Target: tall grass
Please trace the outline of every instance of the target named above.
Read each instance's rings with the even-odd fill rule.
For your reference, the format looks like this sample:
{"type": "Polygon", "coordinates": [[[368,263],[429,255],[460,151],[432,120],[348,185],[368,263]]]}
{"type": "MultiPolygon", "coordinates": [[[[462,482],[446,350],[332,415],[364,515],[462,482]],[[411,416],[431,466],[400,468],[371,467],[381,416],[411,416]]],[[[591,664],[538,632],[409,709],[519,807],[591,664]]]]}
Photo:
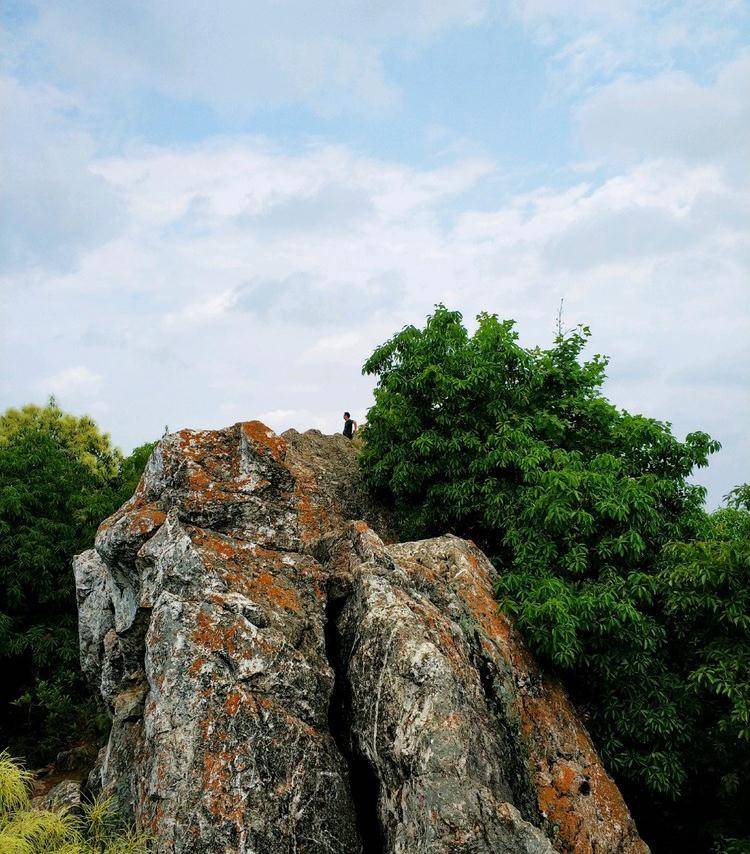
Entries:
{"type": "Polygon", "coordinates": [[[46,810],[33,808],[31,801],[31,788],[35,777],[4,751],[0,753],[0,853],[5,854],[145,854],[149,848],[147,837],[124,826],[115,813],[109,800],[99,799],[83,804],[80,813],[73,813],[66,809],[46,810]]]}

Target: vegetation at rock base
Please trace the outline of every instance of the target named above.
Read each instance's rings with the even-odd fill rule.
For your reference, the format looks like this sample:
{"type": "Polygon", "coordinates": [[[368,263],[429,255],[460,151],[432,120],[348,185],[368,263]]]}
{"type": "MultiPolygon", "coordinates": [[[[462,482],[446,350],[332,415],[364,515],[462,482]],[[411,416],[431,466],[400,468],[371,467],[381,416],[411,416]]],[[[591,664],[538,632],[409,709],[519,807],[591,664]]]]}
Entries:
{"type": "Polygon", "coordinates": [[[720,446],[702,431],[677,439],[668,423],[619,410],[601,394],[608,360],[604,356],[582,357],[590,335],[586,326],[557,335],[551,348],[520,347],[513,322],[482,313],[471,336],[458,313],[439,305],[421,330],[409,325],[373,352],[363,371],[378,378],[360,461],[370,487],[392,503],[403,535],[414,538],[451,532],[475,540],[501,569],[497,592],[534,651],[566,680],[610,769],[629,794],[647,839],[668,833],[707,850],[711,840],[750,835],[750,565],[748,488],[734,491],[726,508],[709,515],[703,510],[704,490],[688,479],[720,446]]]}
{"type": "Polygon", "coordinates": [[[95,734],[101,718],[97,702],[85,684],[79,668],[75,587],[70,561],[74,554],[90,546],[98,524],[132,494],[153,445],[144,445],[125,459],[90,418],[64,414],[53,400],[47,405],[10,409],[0,417],[0,663],[4,676],[0,690],[0,743],[35,764],[51,760],[56,751],[95,734]]]}
{"type": "Polygon", "coordinates": [[[108,800],[98,800],[83,805],[80,815],[64,810],[54,811],[33,808],[31,801],[32,775],[11,759],[8,753],[3,751],[0,755],[0,851],[10,854],[144,854],[147,850],[147,837],[124,828],[116,817],[108,800]]]}

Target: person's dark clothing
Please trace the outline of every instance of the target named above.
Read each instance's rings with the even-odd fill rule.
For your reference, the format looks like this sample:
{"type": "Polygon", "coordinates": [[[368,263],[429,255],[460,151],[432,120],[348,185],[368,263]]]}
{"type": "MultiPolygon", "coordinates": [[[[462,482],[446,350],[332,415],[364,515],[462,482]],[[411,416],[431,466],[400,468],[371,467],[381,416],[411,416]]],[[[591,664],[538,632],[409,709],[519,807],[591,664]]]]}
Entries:
{"type": "Polygon", "coordinates": [[[343,432],[344,436],[350,439],[353,437],[353,432],[354,424],[353,419],[350,418],[345,421],[343,432]]]}

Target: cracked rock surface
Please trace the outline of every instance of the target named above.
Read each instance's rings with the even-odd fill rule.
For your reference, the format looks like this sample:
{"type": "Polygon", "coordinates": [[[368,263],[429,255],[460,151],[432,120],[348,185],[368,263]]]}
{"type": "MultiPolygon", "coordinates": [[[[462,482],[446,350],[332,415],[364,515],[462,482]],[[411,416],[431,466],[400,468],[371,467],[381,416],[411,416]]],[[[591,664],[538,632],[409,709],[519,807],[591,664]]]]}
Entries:
{"type": "Polygon", "coordinates": [[[94,549],[75,558],[82,666],[111,711],[112,728],[90,782],[116,801],[119,811],[152,834],[159,852],[365,852],[509,852],[646,852],[620,793],[605,771],[561,687],[538,668],[491,595],[495,570],[474,544],[449,536],[413,543],[393,544],[388,515],[370,501],[360,482],[354,447],[344,437],[289,431],[280,437],[256,421],[217,431],[184,431],[165,437],[156,448],[134,496],[99,528],[94,549]]]}

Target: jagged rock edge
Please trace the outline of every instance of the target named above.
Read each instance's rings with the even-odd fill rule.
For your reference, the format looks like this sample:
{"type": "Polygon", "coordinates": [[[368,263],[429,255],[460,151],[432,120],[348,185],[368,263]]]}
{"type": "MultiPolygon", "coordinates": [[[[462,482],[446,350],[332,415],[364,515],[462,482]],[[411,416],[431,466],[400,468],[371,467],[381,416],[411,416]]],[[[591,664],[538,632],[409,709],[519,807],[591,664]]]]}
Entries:
{"type": "MultiPolygon", "coordinates": [[[[466,637],[471,657],[472,663],[480,677],[482,688],[489,708],[498,703],[498,692],[493,687],[495,676],[488,677],[486,670],[488,666],[490,668],[495,665],[483,655],[481,643],[478,640],[478,635],[479,629],[475,628],[470,637],[466,637]]],[[[191,528],[210,534],[214,533],[218,536],[228,536],[237,540],[243,540],[242,536],[238,536],[238,531],[233,531],[229,534],[219,531],[197,525],[195,517],[184,519],[180,518],[177,507],[173,504],[168,514],[161,514],[162,518],[158,520],[155,515],[151,521],[155,524],[149,536],[139,542],[138,552],[153,540],[161,530],[169,515],[178,523],[181,528],[186,523],[191,528]]],[[[118,636],[137,644],[141,652],[145,651],[146,636],[143,624],[149,622],[153,608],[153,604],[151,608],[139,608],[138,613],[133,615],[134,620],[128,628],[118,636]],[[134,623],[139,623],[142,625],[136,627],[134,623]],[[131,631],[135,627],[136,631],[131,631]]],[[[326,561],[320,559],[319,563],[323,566],[329,568],[329,582],[324,589],[326,600],[324,606],[324,612],[328,614],[328,609],[333,606],[330,604],[338,601],[342,610],[347,602],[347,595],[342,596],[340,590],[336,591],[332,589],[332,585],[340,584],[340,579],[332,581],[330,580],[334,572],[328,565],[326,561]]],[[[317,536],[309,538],[302,552],[298,549],[287,547],[282,543],[278,542],[273,542],[273,549],[279,553],[287,552],[291,554],[299,555],[304,553],[311,554],[319,550],[320,543],[325,537],[325,532],[318,527],[317,536]]],[[[128,708],[124,709],[120,708],[119,721],[120,725],[129,723],[135,726],[143,726],[143,721],[139,717],[139,703],[141,706],[144,699],[142,695],[141,698],[133,697],[133,704],[128,708]]],[[[94,603],[88,601],[92,595],[92,589],[86,590],[86,580],[84,577],[79,594],[79,605],[81,608],[82,617],[81,621],[82,629],[82,655],[85,659],[86,654],[85,648],[86,646],[83,629],[87,621],[83,616],[87,609],[91,611],[94,603]]],[[[340,661],[336,661],[336,655],[333,656],[334,660],[332,661],[328,649],[326,652],[328,662],[335,675],[335,679],[341,683],[344,683],[346,678],[346,669],[340,661]]],[[[637,837],[637,836],[624,837],[624,847],[611,850],[634,850],[646,850],[643,845],[637,837]],[[632,845],[627,842],[627,838],[632,838],[632,845]]],[[[523,812],[536,824],[540,819],[539,812],[532,809],[524,809],[523,812]]],[[[130,686],[134,691],[136,695],[146,687],[142,682],[139,683],[137,679],[133,679],[130,686]]],[[[345,748],[346,741],[352,741],[350,732],[340,733],[339,740],[345,748]]],[[[116,591],[110,591],[114,594],[121,600],[124,598],[124,594],[127,584],[125,584],[116,591]]],[[[514,800],[527,800],[526,795],[514,790],[514,800]]],[[[346,761],[350,763],[351,759],[347,760],[346,754],[346,750],[342,750],[341,746],[337,743],[336,748],[346,761]]],[[[155,462],[154,465],[159,466],[159,458],[162,453],[162,445],[160,444],[158,452],[154,457],[155,462]]],[[[112,571],[113,565],[118,566],[120,560],[116,559],[109,563],[110,577],[115,574],[112,571]]],[[[245,425],[237,425],[235,426],[243,428],[241,432],[241,442],[246,442],[247,438],[244,429],[245,425]]],[[[493,715],[498,723],[502,723],[503,719],[503,715],[494,711],[493,715]]],[[[265,431],[271,445],[274,440],[269,439],[273,434],[261,425],[259,426],[265,431]]],[[[514,739],[509,736],[514,733],[509,733],[506,742],[511,748],[514,743],[514,739]]],[[[254,544],[258,541],[248,538],[243,541],[249,544],[254,544]]],[[[112,708],[114,719],[118,719],[118,709],[112,708]]],[[[110,739],[110,743],[114,736],[115,732],[114,725],[110,739]]],[[[185,601],[201,602],[200,598],[185,601]]],[[[207,477],[204,467],[201,467],[203,475],[207,477]]],[[[207,518],[201,513],[200,519],[202,521],[207,518]]],[[[253,430],[256,434],[259,429],[254,427],[253,430]]],[[[329,626],[328,630],[329,632],[334,628],[329,626]]],[[[365,761],[366,757],[358,757],[365,761]]],[[[360,560],[365,556],[359,555],[360,560]]],[[[392,559],[389,564],[394,565],[392,559]]],[[[112,607],[111,600],[108,607],[112,607]]],[[[516,765],[515,759],[520,758],[515,756],[514,763],[516,765]]],[[[331,702],[335,701],[332,695],[331,702]]],[[[132,498],[128,504],[133,503],[132,498]]],[[[352,790],[350,780],[350,793],[352,790]]],[[[320,483],[315,486],[320,488],[320,483]]],[[[468,634],[464,629],[464,635],[468,634]]],[[[508,819],[512,822],[515,819],[508,819]]],[[[311,515],[315,515],[311,510],[311,515]]],[[[354,523],[356,528],[358,523],[354,523]]],[[[507,713],[507,708],[503,710],[507,713]]],[[[206,515],[211,516],[210,512],[206,515]]],[[[309,476],[305,474],[306,479],[309,476]]],[[[222,431],[227,433],[230,431],[222,431]]],[[[318,520],[314,520],[318,524],[318,520]]]]}

